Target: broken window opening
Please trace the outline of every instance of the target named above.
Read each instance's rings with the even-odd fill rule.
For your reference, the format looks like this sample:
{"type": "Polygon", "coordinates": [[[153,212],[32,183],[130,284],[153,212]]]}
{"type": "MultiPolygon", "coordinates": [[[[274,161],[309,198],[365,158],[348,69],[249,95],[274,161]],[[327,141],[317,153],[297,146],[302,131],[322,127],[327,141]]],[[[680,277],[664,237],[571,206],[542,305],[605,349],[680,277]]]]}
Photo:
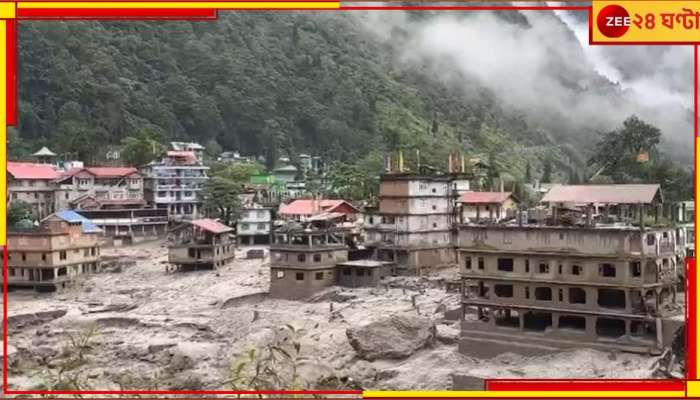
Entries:
{"type": "Polygon", "coordinates": [[[625,335],[626,331],[625,325],[625,321],[620,319],[598,318],[596,321],[596,334],[601,337],[618,338],[625,335]]]}
{"type": "Polygon", "coordinates": [[[575,287],[571,287],[573,288],[569,288],[569,303],[574,304],[585,304],[586,302],[586,293],[584,289],[575,287]]]}
{"type": "Polygon", "coordinates": [[[513,297],[513,286],[511,285],[504,285],[498,284],[494,286],[494,292],[497,297],[500,297],[509,298],[513,297]]]}
{"type": "Polygon", "coordinates": [[[634,277],[640,277],[641,275],[641,263],[637,261],[635,262],[631,262],[629,263],[630,271],[630,275],[634,277]]]}
{"type": "Polygon", "coordinates": [[[498,258],[498,270],[501,271],[509,272],[513,272],[513,259],[511,258],[498,258]]]}
{"type": "Polygon", "coordinates": [[[606,277],[615,277],[616,275],[616,269],[614,265],[609,263],[599,264],[599,276],[606,277]]]}
{"type": "Polygon", "coordinates": [[[529,330],[543,332],[548,328],[552,326],[552,315],[548,313],[530,312],[526,312],[524,315],[524,329],[529,330]]]}
{"type": "Polygon", "coordinates": [[[585,317],[565,315],[561,315],[559,318],[559,329],[573,330],[578,331],[586,331],[586,321],[585,317]]]}
{"type": "Polygon", "coordinates": [[[617,289],[599,288],[598,291],[598,305],[602,307],[620,309],[624,309],[626,305],[625,291],[617,289]]]}
{"type": "Polygon", "coordinates": [[[510,328],[519,328],[520,324],[518,311],[506,310],[494,310],[494,317],[496,325],[498,326],[510,328]]]}
{"type": "Polygon", "coordinates": [[[535,298],[536,300],[547,301],[551,301],[552,299],[552,292],[551,288],[547,287],[539,287],[535,288],[535,298]]]}

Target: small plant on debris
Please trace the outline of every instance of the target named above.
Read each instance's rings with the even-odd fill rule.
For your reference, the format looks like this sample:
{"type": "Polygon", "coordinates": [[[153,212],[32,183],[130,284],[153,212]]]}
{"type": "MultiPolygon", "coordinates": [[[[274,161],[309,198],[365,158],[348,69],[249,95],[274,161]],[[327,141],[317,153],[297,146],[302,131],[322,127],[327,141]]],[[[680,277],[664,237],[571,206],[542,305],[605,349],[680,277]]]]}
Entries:
{"type": "MultiPolygon", "coordinates": [[[[89,389],[83,374],[77,369],[85,363],[85,355],[93,348],[92,343],[98,331],[96,326],[92,325],[87,328],[74,334],[68,333],[68,337],[65,345],[63,346],[61,354],[62,359],[59,363],[51,365],[48,360],[42,360],[41,364],[45,368],[41,373],[43,382],[42,387],[47,390],[60,390],[83,391],[89,389]]],[[[74,395],[80,398],[80,395],[74,395]]]]}
{"type": "Polygon", "coordinates": [[[274,390],[303,390],[308,388],[308,384],[299,376],[299,367],[308,359],[301,355],[301,344],[300,340],[303,330],[297,329],[290,325],[285,325],[282,331],[276,335],[275,339],[260,350],[253,348],[248,351],[244,357],[232,364],[230,379],[228,383],[235,390],[267,391],[274,390]]]}

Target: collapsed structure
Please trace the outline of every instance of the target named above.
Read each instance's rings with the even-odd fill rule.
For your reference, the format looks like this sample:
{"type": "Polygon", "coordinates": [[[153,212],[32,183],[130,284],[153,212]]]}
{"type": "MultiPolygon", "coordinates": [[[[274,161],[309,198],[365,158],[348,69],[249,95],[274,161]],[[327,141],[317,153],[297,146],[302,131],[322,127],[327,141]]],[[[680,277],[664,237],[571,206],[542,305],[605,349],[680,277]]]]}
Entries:
{"type": "Polygon", "coordinates": [[[225,265],[235,257],[235,243],[230,234],[234,229],[212,219],[196,219],[182,224],[169,232],[169,252],[168,259],[169,263],[179,270],[217,269],[225,265]]]}
{"type": "Polygon", "coordinates": [[[507,351],[536,354],[585,343],[591,347],[639,352],[659,352],[669,343],[678,326],[677,322],[664,319],[666,308],[672,306],[676,298],[676,285],[683,272],[684,230],[662,223],[660,216],[661,193],[658,185],[562,185],[553,188],[541,201],[550,207],[547,223],[531,225],[523,218],[497,223],[495,218],[460,224],[457,245],[458,260],[463,276],[463,315],[474,309],[477,320],[463,319],[459,351],[473,356],[488,357],[507,351]]]}
{"type": "Polygon", "coordinates": [[[45,218],[38,226],[12,227],[7,235],[8,242],[7,281],[8,288],[28,288],[43,292],[51,292],[64,289],[73,285],[79,276],[96,272],[100,270],[100,253],[99,238],[101,230],[86,218],[72,211],[61,211],[45,218]]]}

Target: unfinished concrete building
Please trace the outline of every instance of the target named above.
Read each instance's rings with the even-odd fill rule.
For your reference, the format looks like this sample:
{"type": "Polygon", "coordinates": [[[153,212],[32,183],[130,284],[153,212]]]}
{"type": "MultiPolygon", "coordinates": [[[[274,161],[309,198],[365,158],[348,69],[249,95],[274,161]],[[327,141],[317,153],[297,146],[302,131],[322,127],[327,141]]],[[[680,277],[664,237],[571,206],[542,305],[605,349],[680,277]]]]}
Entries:
{"type": "Polygon", "coordinates": [[[442,265],[454,264],[455,258],[453,239],[453,225],[457,219],[455,206],[457,194],[453,185],[454,178],[449,175],[420,175],[408,173],[386,173],[381,176],[378,215],[368,215],[365,220],[366,246],[375,248],[375,258],[381,261],[390,261],[396,263],[397,267],[407,272],[419,273],[423,270],[442,265]]]}
{"type": "Polygon", "coordinates": [[[585,226],[563,225],[559,219],[552,217],[546,225],[523,225],[523,218],[512,224],[499,224],[494,221],[460,224],[458,238],[458,259],[464,280],[462,301],[464,316],[459,348],[463,353],[479,357],[490,357],[508,351],[534,355],[563,348],[584,346],[602,349],[614,349],[637,352],[660,352],[671,340],[680,323],[664,318],[675,301],[679,270],[683,270],[680,230],[670,226],[646,226],[661,198],[658,185],[602,185],[592,186],[567,187],[550,193],[542,200],[549,205],[586,208],[585,226]],[[598,222],[593,213],[594,207],[625,209],[635,216],[636,220],[619,220],[615,223],[598,222]]]}
{"type": "Polygon", "coordinates": [[[189,271],[203,269],[216,269],[225,265],[235,258],[235,242],[231,237],[232,228],[212,219],[196,219],[185,223],[175,228],[169,232],[169,263],[177,270],[189,271]]]}
{"type": "Polygon", "coordinates": [[[39,226],[23,229],[14,227],[7,233],[8,245],[8,259],[7,263],[8,289],[33,289],[40,292],[51,292],[71,287],[80,276],[96,272],[100,269],[100,255],[99,238],[102,231],[86,218],[72,211],[62,211],[45,218],[39,226]]]}
{"type": "Polygon", "coordinates": [[[356,287],[370,287],[378,285],[384,278],[391,277],[394,273],[394,263],[372,260],[362,259],[360,260],[351,260],[337,264],[338,274],[337,284],[340,286],[355,288],[356,287]]]}
{"type": "Polygon", "coordinates": [[[270,249],[271,260],[270,271],[270,293],[271,297],[296,300],[306,298],[321,289],[335,285],[337,281],[336,270],[336,264],[346,262],[348,258],[348,248],[345,243],[345,230],[330,227],[322,228],[303,227],[298,225],[294,225],[275,231],[270,249]]]}

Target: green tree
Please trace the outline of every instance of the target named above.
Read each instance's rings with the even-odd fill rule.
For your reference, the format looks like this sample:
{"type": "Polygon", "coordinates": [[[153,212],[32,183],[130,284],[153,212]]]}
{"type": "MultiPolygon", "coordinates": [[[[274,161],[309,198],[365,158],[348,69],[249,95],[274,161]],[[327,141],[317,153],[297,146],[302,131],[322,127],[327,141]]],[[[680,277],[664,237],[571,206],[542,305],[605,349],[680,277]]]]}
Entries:
{"type": "Polygon", "coordinates": [[[638,156],[645,153],[650,157],[649,162],[653,163],[658,144],[660,143],[661,133],[659,129],[641,120],[633,115],[624,121],[622,127],[603,135],[594,147],[593,155],[588,159],[588,164],[598,169],[597,174],[603,173],[612,177],[615,182],[628,182],[638,179],[642,179],[648,174],[648,170],[638,160],[638,156]]]}
{"type": "Polygon", "coordinates": [[[529,159],[526,164],[525,177],[525,183],[532,183],[532,178],[531,165],[529,161],[529,159]]]}
{"type": "Polygon", "coordinates": [[[13,226],[22,220],[26,220],[31,219],[33,213],[32,208],[30,204],[20,200],[16,200],[11,202],[8,207],[7,214],[7,226],[13,226]]]}
{"type": "Polygon", "coordinates": [[[541,180],[542,183],[552,183],[552,163],[551,159],[547,158],[544,162],[543,169],[543,174],[541,180]]]}
{"type": "Polygon", "coordinates": [[[216,176],[209,179],[206,183],[202,191],[203,204],[207,216],[221,219],[222,223],[233,226],[238,218],[242,204],[240,197],[242,190],[241,183],[220,176],[216,176]]]}
{"type": "Polygon", "coordinates": [[[159,140],[157,135],[147,128],[142,128],[141,131],[134,136],[130,136],[122,139],[122,156],[125,161],[131,165],[138,166],[144,165],[153,160],[163,156],[165,152],[165,146],[159,140]]]}

